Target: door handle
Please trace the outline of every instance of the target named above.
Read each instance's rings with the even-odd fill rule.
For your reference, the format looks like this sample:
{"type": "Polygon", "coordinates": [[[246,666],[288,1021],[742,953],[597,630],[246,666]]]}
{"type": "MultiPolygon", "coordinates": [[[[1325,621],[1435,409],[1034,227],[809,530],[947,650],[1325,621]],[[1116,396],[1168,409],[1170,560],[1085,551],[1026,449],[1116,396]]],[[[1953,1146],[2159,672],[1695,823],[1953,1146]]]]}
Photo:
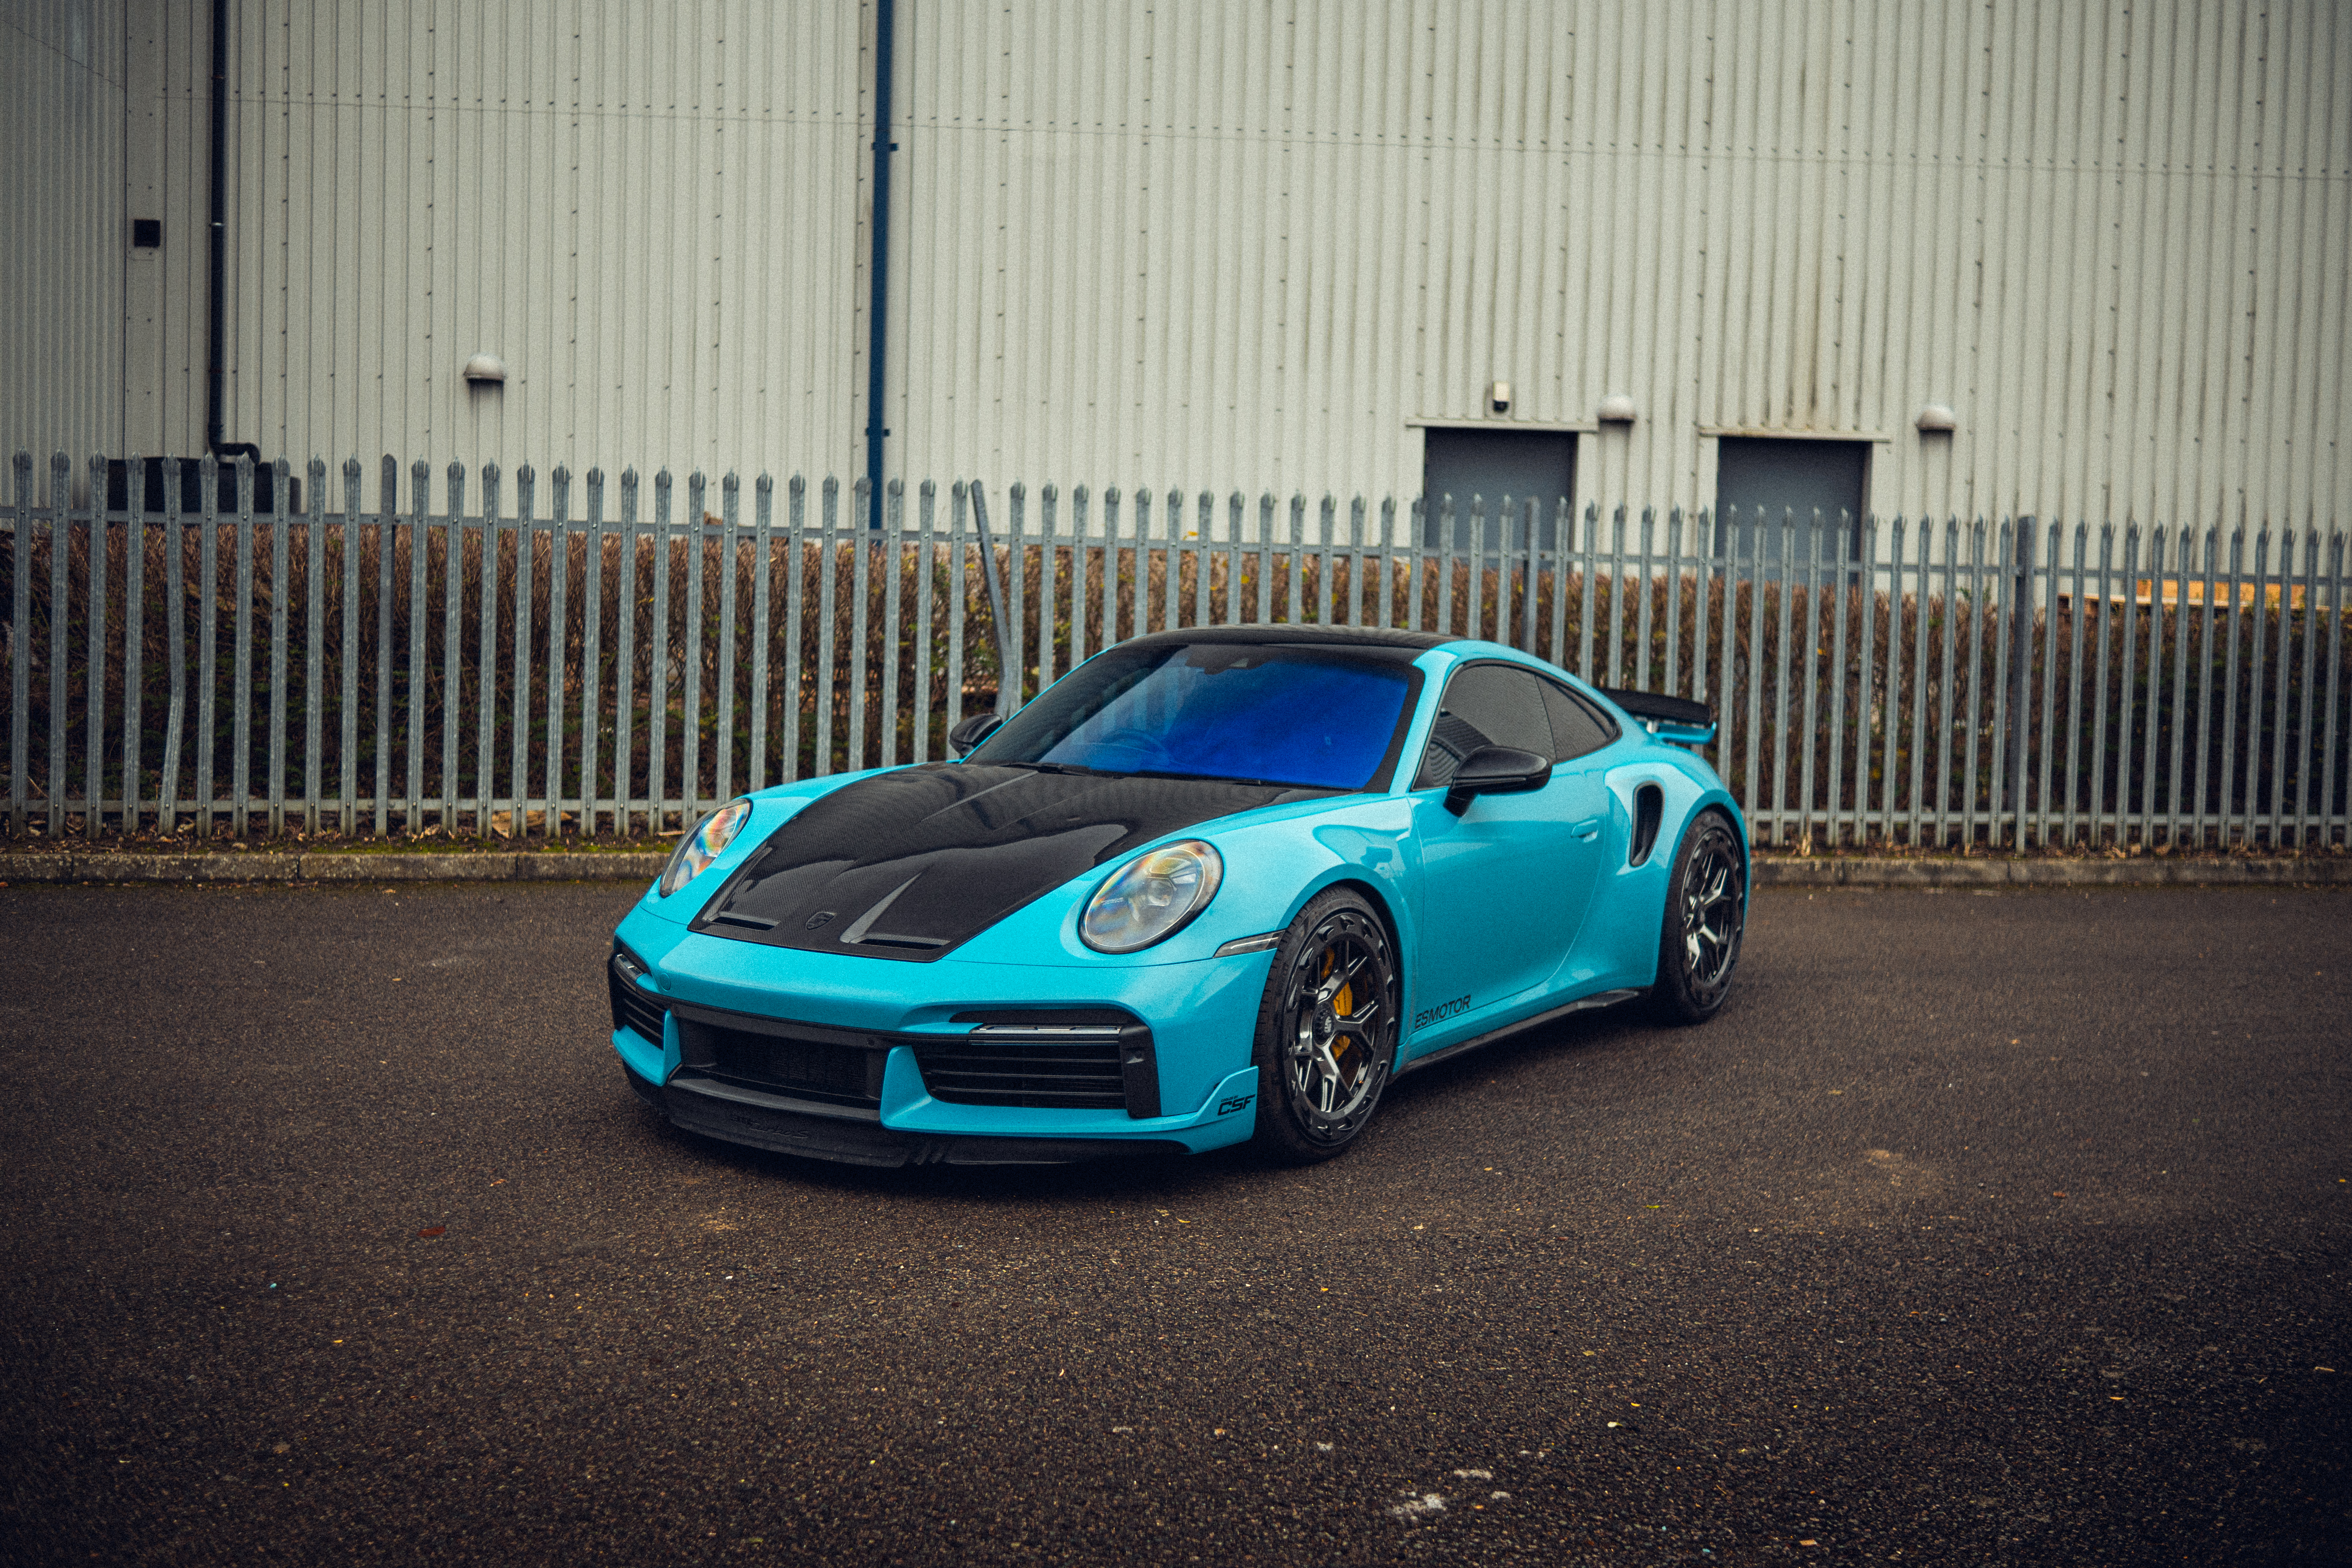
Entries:
{"type": "Polygon", "coordinates": [[[1597,816],[1577,823],[1571,829],[1572,835],[1579,839],[1589,839],[1597,837],[1601,826],[1602,819],[1597,816]]]}

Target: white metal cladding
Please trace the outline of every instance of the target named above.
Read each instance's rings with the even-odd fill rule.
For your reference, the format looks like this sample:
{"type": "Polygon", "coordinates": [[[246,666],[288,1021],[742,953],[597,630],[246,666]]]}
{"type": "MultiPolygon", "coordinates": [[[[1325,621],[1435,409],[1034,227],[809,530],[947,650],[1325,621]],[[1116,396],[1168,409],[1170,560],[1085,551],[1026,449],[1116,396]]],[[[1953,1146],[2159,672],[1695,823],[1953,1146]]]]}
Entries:
{"type": "MultiPolygon", "coordinates": [[[[534,458],[693,468],[793,458],[845,467],[856,452],[845,388],[850,374],[860,66],[857,11],[835,5],[646,5],[625,0],[531,0],[461,7],[440,0],[235,0],[228,183],[231,240],[226,436],[273,453],[419,451],[439,461],[534,458]],[[479,352],[509,366],[502,390],[470,390],[460,371],[479,352]]],[[[205,273],[201,237],[208,132],[208,16],[201,5],[162,5],[163,108],[174,131],[159,152],[189,275],[171,329],[131,379],[161,389],[152,450],[193,451],[203,425],[205,273]]]]}
{"type": "Polygon", "coordinates": [[[125,116],[124,44],[120,6],[106,0],[15,0],[0,16],[0,424],[18,445],[80,449],[92,440],[119,445],[121,428],[122,282],[130,237],[115,191],[121,175],[125,116]]]}
{"type": "MultiPolygon", "coordinates": [[[[1368,495],[1418,489],[1423,419],[1478,419],[1492,380],[1515,384],[1510,421],[1579,425],[1578,501],[1711,504],[1717,430],[1871,437],[1874,511],[2322,520],[2347,516],[2345,255],[2352,254],[2352,14],[2333,4],[1685,0],[1636,6],[1585,0],[898,1],[888,472],[1368,495]],[[1957,410],[1957,434],[1923,437],[1913,420],[1932,401],[1957,410]],[[1600,400],[1622,392],[1638,419],[1596,426],[1600,400]]],[[[228,437],[295,457],[395,451],[464,461],[814,473],[861,468],[872,6],[608,0],[233,0],[228,437]],[[468,392],[458,369],[479,351],[510,367],[503,391],[468,392]]],[[[192,452],[203,426],[207,7],[157,0],[47,0],[3,26],[11,93],[5,446],[83,451],[122,445],[192,452]],[[99,97],[130,89],[119,136],[63,111],[72,71],[99,97]],[[163,252],[125,265],[116,231],[142,202],[162,207],[163,252]]]]}
{"type": "Polygon", "coordinates": [[[1711,502],[1715,429],[1874,437],[1874,510],[2299,517],[2352,512],[2352,471],[2344,461],[2345,255],[2352,253],[2352,16],[2337,5],[1517,3],[1107,5],[912,0],[901,11],[903,306],[895,470],[1030,478],[1087,473],[1291,489],[1418,489],[1416,417],[1480,418],[1491,380],[1516,384],[1512,420],[1588,423],[1605,395],[1630,393],[1641,418],[1580,439],[1581,499],[1711,502]],[[1923,438],[1913,421],[1930,401],[1958,410],[1958,434],[1923,438]]]}

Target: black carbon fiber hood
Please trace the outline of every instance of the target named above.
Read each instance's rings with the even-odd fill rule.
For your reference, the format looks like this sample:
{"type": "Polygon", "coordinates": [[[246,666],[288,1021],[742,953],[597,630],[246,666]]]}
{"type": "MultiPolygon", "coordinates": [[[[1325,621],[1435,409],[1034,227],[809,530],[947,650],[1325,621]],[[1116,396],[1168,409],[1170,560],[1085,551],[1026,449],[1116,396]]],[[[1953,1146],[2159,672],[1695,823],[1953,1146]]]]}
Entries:
{"type": "Polygon", "coordinates": [[[937,958],[1052,889],[1172,831],[1271,804],[1335,793],[1221,781],[1061,773],[1029,767],[940,763],[897,770],[848,785],[814,802],[777,830],[741,867],[691,925],[698,931],[792,948],[918,962],[937,958]]]}

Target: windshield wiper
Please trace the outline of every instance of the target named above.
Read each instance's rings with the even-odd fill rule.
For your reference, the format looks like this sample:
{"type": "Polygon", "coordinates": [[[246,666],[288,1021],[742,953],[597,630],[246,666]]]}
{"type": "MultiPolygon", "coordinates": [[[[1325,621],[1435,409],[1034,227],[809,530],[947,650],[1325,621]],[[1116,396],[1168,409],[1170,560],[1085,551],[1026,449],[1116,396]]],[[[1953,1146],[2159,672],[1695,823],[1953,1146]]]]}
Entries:
{"type": "Polygon", "coordinates": [[[1043,773],[1073,776],[1114,776],[1098,770],[1074,764],[1046,762],[1011,762],[1000,765],[1024,768],[1043,773]]]}
{"type": "Polygon", "coordinates": [[[1275,788],[1318,788],[1324,786],[1302,785],[1286,781],[1230,775],[1219,775],[1158,770],[1139,770],[1125,776],[1179,779],[1191,781],[1227,783],[1253,786],[1275,788]]]}

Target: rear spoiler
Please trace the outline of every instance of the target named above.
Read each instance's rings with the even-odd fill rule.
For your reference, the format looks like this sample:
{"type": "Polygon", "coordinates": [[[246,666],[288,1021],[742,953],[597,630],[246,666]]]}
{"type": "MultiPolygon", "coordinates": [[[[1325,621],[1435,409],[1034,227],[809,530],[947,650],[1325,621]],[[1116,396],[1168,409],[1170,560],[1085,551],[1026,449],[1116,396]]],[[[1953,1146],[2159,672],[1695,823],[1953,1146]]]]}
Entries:
{"type": "Polygon", "coordinates": [[[1718,724],[1714,710],[1707,703],[1665,695],[1618,689],[1600,689],[1602,695],[1643,725],[1650,732],[1669,742],[1695,746],[1705,745],[1714,740],[1718,724]]]}

